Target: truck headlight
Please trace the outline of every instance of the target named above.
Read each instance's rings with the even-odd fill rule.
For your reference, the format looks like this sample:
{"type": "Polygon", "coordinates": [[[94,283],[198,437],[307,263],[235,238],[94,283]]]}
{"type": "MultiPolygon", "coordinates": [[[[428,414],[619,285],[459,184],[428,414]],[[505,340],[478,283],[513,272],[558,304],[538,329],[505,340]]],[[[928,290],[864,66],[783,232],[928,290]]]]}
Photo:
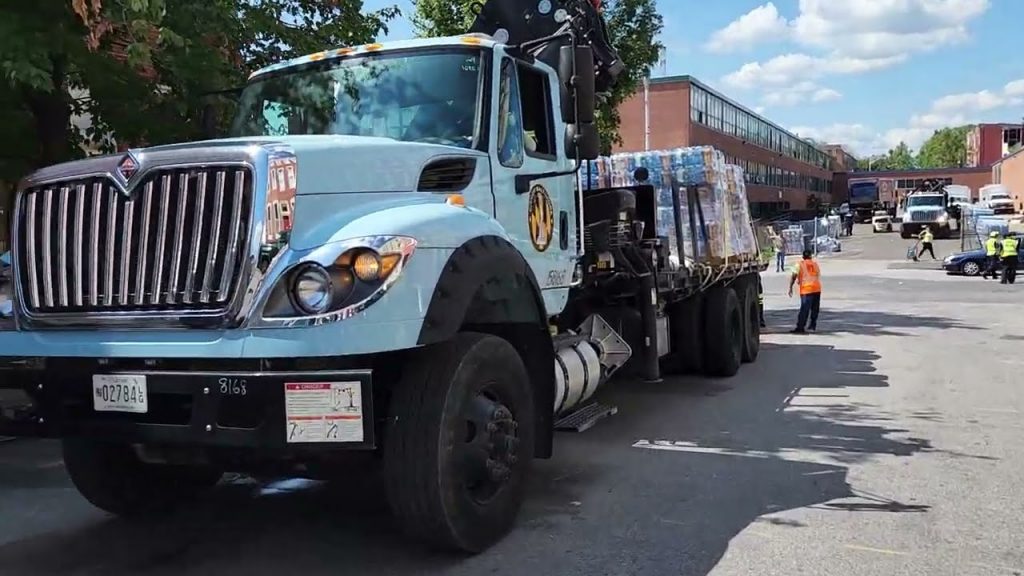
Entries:
{"type": "Polygon", "coordinates": [[[349,240],[326,246],[314,252],[285,273],[268,296],[263,309],[263,323],[292,325],[301,320],[322,323],[343,320],[361,311],[381,297],[397,280],[416,247],[416,239],[391,235],[349,240]]]}
{"type": "Polygon", "coordinates": [[[316,264],[310,264],[302,267],[294,276],[292,287],[292,297],[297,309],[307,314],[320,314],[327,311],[331,303],[332,295],[332,284],[330,276],[324,268],[316,264]]]}

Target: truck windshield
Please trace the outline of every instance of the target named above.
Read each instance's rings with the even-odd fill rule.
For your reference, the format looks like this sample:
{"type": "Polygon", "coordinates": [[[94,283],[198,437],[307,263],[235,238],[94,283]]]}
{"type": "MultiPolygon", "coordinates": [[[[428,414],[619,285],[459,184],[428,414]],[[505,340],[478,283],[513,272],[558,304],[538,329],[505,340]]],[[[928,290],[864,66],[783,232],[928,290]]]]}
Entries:
{"type": "Polygon", "coordinates": [[[918,197],[911,196],[908,200],[907,207],[943,207],[945,204],[943,196],[916,196],[918,197]]]}
{"type": "Polygon", "coordinates": [[[232,136],[324,135],[329,134],[381,137],[404,141],[437,143],[469,148],[476,144],[480,130],[479,102],[482,84],[479,52],[449,51],[445,52],[380,54],[322,62],[288,71],[258,77],[243,90],[232,128],[232,136]]]}

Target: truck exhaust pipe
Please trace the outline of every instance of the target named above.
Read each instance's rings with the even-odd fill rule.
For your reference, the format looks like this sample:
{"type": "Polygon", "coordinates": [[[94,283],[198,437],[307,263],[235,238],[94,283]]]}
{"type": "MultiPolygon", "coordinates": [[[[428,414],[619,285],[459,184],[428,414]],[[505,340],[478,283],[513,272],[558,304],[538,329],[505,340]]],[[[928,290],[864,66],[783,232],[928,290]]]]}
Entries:
{"type": "Polygon", "coordinates": [[[577,407],[590,398],[599,386],[628,361],[632,354],[631,348],[621,336],[599,315],[593,314],[570,336],[560,341],[555,354],[555,366],[556,388],[554,407],[555,415],[566,413],[577,407]]]}

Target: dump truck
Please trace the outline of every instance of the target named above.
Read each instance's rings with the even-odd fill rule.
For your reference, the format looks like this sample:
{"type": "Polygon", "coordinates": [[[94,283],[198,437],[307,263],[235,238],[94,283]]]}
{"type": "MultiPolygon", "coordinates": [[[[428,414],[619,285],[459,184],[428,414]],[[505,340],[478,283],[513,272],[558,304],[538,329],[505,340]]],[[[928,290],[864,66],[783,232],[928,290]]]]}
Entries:
{"type": "Polygon", "coordinates": [[[409,534],[439,547],[472,553],[488,548],[510,530],[523,500],[531,460],[552,457],[556,427],[582,427],[613,410],[592,398],[598,386],[619,373],[672,386],[663,376],[687,371],[728,378],[759,354],[758,300],[760,263],[741,259],[710,260],[679,253],[713,235],[714,214],[702,214],[697,190],[679,180],[666,206],[641,168],[633,171],[634,186],[600,188],[583,183],[580,169],[599,154],[594,95],[613,86],[624,67],[608,40],[600,10],[587,0],[489,1],[465,35],[333,49],[257,70],[241,92],[231,137],[138,149],[46,167],[27,176],[18,186],[13,217],[13,328],[0,331],[0,388],[20,391],[22,401],[0,407],[0,435],[60,438],[67,472],[80,493],[96,507],[124,517],[167,510],[217,483],[225,471],[330,478],[337,474],[380,474],[391,509],[409,534]],[[658,235],[658,213],[674,219],[673,239],[658,235]]]}

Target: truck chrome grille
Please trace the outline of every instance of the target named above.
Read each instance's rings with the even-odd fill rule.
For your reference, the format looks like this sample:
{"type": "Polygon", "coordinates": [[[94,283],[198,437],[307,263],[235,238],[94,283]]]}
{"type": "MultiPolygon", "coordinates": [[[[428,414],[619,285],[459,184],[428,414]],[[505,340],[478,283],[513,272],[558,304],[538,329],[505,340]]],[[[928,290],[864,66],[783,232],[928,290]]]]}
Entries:
{"type": "Polygon", "coordinates": [[[247,167],[161,168],[150,172],[125,195],[108,177],[90,177],[27,188],[19,198],[17,249],[23,305],[29,314],[97,315],[137,312],[160,316],[192,311],[213,313],[227,309],[240,286],[247,250],[253,198],[253,175],[247,167]]]}
{"type": "Polygon", "coordinates": [[[931,222],[936,220],[942,215],[942,210],[917,210],[910,213],[911,217],[910,222],[931,222]]]}

